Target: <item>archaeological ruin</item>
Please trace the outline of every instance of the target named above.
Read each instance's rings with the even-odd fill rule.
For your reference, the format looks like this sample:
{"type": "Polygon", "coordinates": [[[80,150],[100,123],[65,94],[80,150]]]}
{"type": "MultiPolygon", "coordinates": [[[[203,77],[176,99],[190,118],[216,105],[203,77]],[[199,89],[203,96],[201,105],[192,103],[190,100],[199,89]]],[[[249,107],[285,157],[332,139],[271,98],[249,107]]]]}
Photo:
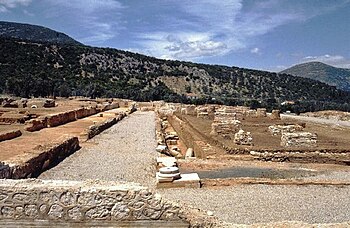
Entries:
{"type": "MultiPolygon", "coordinates": [[[[210,199],[211,194],[226,188],[245,188],[242,186],[285,186],[290,189],[299,186],[349,186],[350,182],[347,175],[350,158],[349,128],[335,125],[331,127],[284,114],[278,110],[252,109],[242,106],[206,105],[191,105],[159,101],[155,102],[137,102],[119,99],[88,99],[84,98],[60,99],[8,99],[2,99],[0,110],[0,223],[8,221],[26,224],[40,220],[42,224],[46,222],[78,222],[82,224],[110,224],[114,226],[135,226],[140,222],[151,226],[210,227],[225,227],[235,224],[223,222],[225,212],[215,207],[210,199]],[[208,208],[196,196],[205,198],[212,207],[208,208]],[[104,180],[104,171],[113,178],[104,180]],[[87,175],[88,179],[79,178],[87,175]]],[[[220,195],[232,194],[228,191],[220,195]]]]}

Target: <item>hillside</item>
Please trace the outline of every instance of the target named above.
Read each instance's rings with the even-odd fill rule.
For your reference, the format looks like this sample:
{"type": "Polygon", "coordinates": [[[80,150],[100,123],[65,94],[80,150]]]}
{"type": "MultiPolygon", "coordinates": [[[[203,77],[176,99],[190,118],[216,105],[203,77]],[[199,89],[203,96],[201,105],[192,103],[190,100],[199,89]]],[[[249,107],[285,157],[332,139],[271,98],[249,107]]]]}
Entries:
{"type": "Polygon", "coordinates": [[[14,38],[26,40],[34,42],[43,42],[63,44],[69,44],[80,45],[82,44],[67,35],[63,33],[55,31],[45,27],[34,25],[18,23],[10,22],[0,21],[0,37],[7,38],[14,38]]]}
{"type": "Polygon", "coordinates": [[[115,97],[128,98],[136,100],[155,100],[164,99],[168,101],[201,103],[214,100],[218,103],[245,105],[256,107],[261,106],[271,108],[279,107],[280,102],[287,100],[297,101],[296,111],[309,111],[329,108],[345,110],[349,109],[350,94],[314,80],[286,75],[234,67],[189,63],[191,62],[169,61],[114,49],[72,45],[44,44],[24,42],[14,39],[8,39],[0,38],[0,92],[24,97],[35,96],[66,96],[75,95],[93,97],[115,97]],[[190,98],[186,95],[192,94],[190,98]]]}
{"type": "Polygon", "coordinates": [[[287,69],[282,71],[281,73],[289,74],[301,77],[308,78],[320,81],[336,87],[340,89],[350,91],[350,69],[338,68],[319,62],[309,62],[307,63],[299,64],[287,69]]]}

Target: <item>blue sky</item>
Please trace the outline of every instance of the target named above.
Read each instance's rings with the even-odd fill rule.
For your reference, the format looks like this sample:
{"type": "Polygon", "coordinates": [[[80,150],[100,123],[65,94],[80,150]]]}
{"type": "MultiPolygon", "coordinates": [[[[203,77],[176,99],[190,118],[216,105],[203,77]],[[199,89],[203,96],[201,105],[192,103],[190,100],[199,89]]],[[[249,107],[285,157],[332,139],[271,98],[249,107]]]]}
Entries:
{"type": "Polygon", "coordinates": [[[310,61],[320,61],[338,67],[350,68],[350,0],[0,0],[0,20],[35,24],[45,26],[65,33],[85,44],[93,46],[118,48],[161,58],[182,60],[205,63],[278,71],[299,63],[310,61]]]}

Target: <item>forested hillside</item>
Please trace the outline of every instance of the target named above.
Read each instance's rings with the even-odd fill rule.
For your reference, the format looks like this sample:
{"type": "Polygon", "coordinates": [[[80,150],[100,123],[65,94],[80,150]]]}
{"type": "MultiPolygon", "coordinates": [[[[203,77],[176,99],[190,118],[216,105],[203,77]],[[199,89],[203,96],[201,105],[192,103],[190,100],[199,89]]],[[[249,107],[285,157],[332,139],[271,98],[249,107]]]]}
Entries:
{"type": "Polygon", "coordinates": [[[323,83],[314,80],[283,74],[225,66],[198,64],[187,62],[160,60],[155,58],[119,50],[106,48],[97,48],[80,45],[64,45],[48,43],[35,43],[16,39],[0,38],[0,92],[24,97],[35,96],[71,96],[104,97],[118,97],[144,101],[164,99],[168,101],[201,103],[206,102],[213,102],[229,104],[243,104],[255,107],[261,106],[271,108],[280,107],[280,103],[286,100],[295,100],[297,105],[292,106],[297,111],[311,111],[331,108],[345,110],[349,110],[350,94],[323,83]]]}

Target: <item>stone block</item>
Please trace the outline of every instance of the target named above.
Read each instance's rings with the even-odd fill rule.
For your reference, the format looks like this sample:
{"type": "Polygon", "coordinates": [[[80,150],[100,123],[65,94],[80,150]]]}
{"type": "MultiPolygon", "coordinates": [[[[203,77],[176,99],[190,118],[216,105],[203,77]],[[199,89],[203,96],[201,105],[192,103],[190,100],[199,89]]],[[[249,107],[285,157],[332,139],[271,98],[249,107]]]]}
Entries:
{"type": "Polygon", "coordinates": [[[196,188],[200,188],[200,179],[197,173],[190,173],[188,174],[181,174],[181,178],[173,181],[171,182],[157,182],[157,188],[196,188]]]}

